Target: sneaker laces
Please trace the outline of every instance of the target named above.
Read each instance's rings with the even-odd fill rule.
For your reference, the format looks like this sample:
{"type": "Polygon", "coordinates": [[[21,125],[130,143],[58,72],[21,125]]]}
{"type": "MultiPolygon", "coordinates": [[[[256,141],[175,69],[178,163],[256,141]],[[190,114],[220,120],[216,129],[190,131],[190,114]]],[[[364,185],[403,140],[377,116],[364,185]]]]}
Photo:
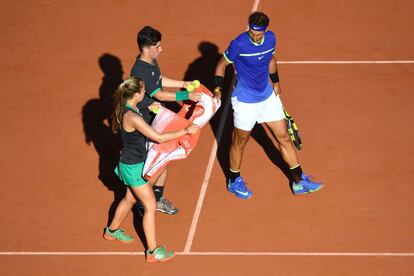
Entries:
{"type": "Polygon", "coordinates": [[[305,175],[303,172],[302,176],[302,180],[306,182],[308,184],[315,184],[319,185],[323,184],[321,182],[317,182],[312,180],[312,176],[308,175],[305,175]]]}
{"type": "Polygon", "coordinates": [[[246,182],[245,184],[243,180],[238,180],[240,181],[237,181],[232,184],[233,188],[233,189],[243,192],[249,191],[248,190],[246,186],[246,182]]]}
{"type": "Polygon", "coordinates": [[[120,238],[120,237],[124,236],[124,234],[125,230],[123,229],[119,229],[114,232],[112,233],[115,234],[116,238],[120,238]]]}
{"type": "Polygon", "coordinates": [[[311,178],[313,178],[309,175],[307,175],[303,173],[301,177],[302,179],[303,180],[308,181],[312,181],[311,178]]]}
{"type": "Polygon", "coordinates": [[[166,208],[170,209],[174,208],[174,207],[170,201],[163,197],[160,199],[160,201],[166,208]]]}
{"type": "Polygon", "coordinates": [[[160,259],[165,258],[167,256],[167,252],[165,247],[163,246],[159,246],[161,247],[158,247],[154,250],[153,255],[155,258],[160,259]]]}

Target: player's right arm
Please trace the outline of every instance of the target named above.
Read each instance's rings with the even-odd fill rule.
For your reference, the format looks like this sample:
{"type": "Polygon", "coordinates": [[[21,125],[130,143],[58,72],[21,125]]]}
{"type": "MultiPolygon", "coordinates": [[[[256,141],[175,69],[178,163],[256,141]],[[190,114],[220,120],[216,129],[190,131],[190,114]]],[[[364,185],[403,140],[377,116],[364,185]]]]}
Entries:
{"type": "Polygon", "coordinates": [[[275,55],[276,54],[274,54],[269,64],[269,73],[270,79],[272,83],[273,87],[273,89],[276,95],[280,95],[281,94],[281,90],[279,80],[278,70],[277,65],[277,59],[275,55]]]}
{"type": "Polygon", "coordinates": [[[220,98],[221,96],[221,91],[224,79],[225,73],[225,72],[227,65],[232,64],[225,58],[224,54],[221,59],[219,61],[216,67],[214,81],[215,87],[214,91],[215,97],[220,98]]]}
{"type": "Polygon", "coordinates": [[[220,98],[221,96],[221,90],[223,85],[226,66],[233,63],[236,58],[238,57],[239,49],[239,45],[236,40],[232,40],[229,46],[223,54],[222,58],[219,61],[216,67],[214,80],[215,86],[214,92],[215,96],[215,97],[220,98]]]}
{"type": "Polygon", "coordinates": [[[177,96],[177,93],[183,93],[187,92],[188,98],[188,100],[190,100],[194,102],[198,102],[201,98],[201,92],[194,92],[182,91],[172,92],[160,90],[154,94],[153,97],[157,99],[159,101],[176,101],[187,100],[187,98],[183,99],[179,99],[177,96]]]}
{"type": "Polygon", "coordinates": [[[215,74],[215,76],[220,76],[224,77],[225,73],[225,69],[227,65],[232,64],[223,56],[222,56],[218,63],[216,67],[215,74]]]}
{"type": "Polygon", "coordinates": [[[149,125],[147,124],[141,116],[134,114],[130,114],[127,119],[127,124],[130,124],[131,127],[137,130],[145,136],[149,138],[149,139],[158,143],[163,143],[188,134],[195,134],[199,129],[198,125],[192,124],[185,128],[175,131],[163,133],[160,133],[155,130],[149,125]]]}

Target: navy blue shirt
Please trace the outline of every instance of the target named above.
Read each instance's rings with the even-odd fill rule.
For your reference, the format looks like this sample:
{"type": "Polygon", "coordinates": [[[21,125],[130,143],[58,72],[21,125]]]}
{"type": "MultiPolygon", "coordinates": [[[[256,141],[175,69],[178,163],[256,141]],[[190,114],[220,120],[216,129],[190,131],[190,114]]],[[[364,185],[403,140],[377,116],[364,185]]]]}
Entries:
{"type": "Polygon", "coordinates": [[[162,78],[159,66],[156,60],[154,60],[153,64],[148,63],[142,60],[137,56],[136,61],[131,70],[131,76],[138,76],[144,81],[146,90],[145,95],[143,99],[137,106],[143,116],[144,120],[148,123],[153,119],[154,115],[149,111],[148,106],[154,102],[153,96],[162,89],[162,78]]]}
{"type": "MultiPolygon", "coordinates": [[[[131,165],[132,164],[137,164],[145,161],[146,159],[147,151],[146,147],[147,137],[146,137],[136,129],[134,131],[130,132],[125,131],[121,123],[120,130],[123,144],[120,156],[120,161],[125,164],[131,165]]],[[[131,111],[141,116],[143,116],[139,112],[129,107],[125,107],[122,114],[124,114],[130,110],[131,111]]]]}

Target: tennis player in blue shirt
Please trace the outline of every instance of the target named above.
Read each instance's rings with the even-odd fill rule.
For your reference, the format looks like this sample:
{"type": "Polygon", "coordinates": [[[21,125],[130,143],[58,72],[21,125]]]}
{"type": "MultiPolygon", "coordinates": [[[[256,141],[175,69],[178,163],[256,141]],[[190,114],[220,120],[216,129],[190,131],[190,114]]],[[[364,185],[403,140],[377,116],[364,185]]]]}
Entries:
{"type": "Polygon", "coordinates": [[[261,12],[254,12],[248,18],[249,30],[241,34],[234,39],[224,53],[216,68],[214,81],[216,86],[215,91],[216,95],[220,97],[226,66],[233,63],[237,76],[237,82],[232,94],[231,99],[234,115],[234,126],[233,137],[230,152],[230,165],[229,178],[227,184],[227,190],[240,198],[247,199],[251,197],[252,193],[240,175],[240,170],[244,149],[250,137],[251,131],[256,123],[265,123],[276,138],[281,155],[290,168],[290,179],[292,190],[295,195],[314,192],[323,187],[321,183],[313,182],[308,176],[304,174],[298,160],[297,154],[288,132],[282,103],[279,96],[281,92],[277,68],[276,49],[276,36],[272,31],[268,30],[269,20],[268,16],[261,12]]]}

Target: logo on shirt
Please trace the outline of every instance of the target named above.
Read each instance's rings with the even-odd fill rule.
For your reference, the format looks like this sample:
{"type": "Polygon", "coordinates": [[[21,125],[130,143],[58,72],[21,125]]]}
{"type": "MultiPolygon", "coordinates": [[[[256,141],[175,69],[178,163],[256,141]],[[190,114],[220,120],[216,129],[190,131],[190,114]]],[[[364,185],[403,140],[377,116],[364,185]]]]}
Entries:
{"type": "Polygon", "coordinates": [[[156,73],[152,72],[152,76],[156,75],[154,74],[156,73]]]}
{"type": "Polygon", "coordinates": [[[264,58],[264,56],[260,56],[259,58],[258,56],[258,60],[262,60],[260,59],[264,58]]]}

